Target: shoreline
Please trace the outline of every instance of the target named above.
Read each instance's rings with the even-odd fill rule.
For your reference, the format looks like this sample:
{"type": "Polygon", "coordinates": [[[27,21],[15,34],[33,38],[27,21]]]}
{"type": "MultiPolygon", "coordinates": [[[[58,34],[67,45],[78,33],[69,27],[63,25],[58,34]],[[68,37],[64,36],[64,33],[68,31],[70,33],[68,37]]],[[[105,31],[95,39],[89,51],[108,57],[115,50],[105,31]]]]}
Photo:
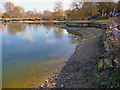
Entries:
{"type": "Polygon", "coordinates": [[[4,21],[0,21],[0,23],[65,23],[67,21],[12,21],[6,22],[4,21]]]}
{"type": "MultiPolygon", "coordinates": [[[[75,72],[70,69],[72,69],[71,66],[72,68],[71,64],[73,63],[78,64],[74,62],[74,59],[76,59],[76,57],[78,58],[82,58],[80,56],[76,56],[77,55],[78,55],[83,52],[80,52],[80,48],[82,47],[81,44],[87,43],[85,42],[89,40],[86,39],[90,39],[87,37],[91,37],[90,33],[91,35],[93,32],[91,33],[91,32],[88,34],[84,32],[86,31],[82,30],[80,32],[81,27],[68,27],[64,25],[59,25],[61,26],[56,26],[63,29],[71,30],[69,31],[75,31],[81,34],[83,34],[83,38],[84,37],[82,41],[81,40],[77,46],[76,45],[76,49],[74,53],[74,54],[71,55],[71,57],[69,57],[67,61],[66,61],[64,66],[57,71],[60,71],[56,73],[55,78],[53,74],[53,76],[48,78],[48,80],[44,81],[42,85],[38,87],[38,89],[43,88],[60,88],[58,87],[64,88],[62,87],[68,88],[80,88],[87,87],[88,89],[88,86],[85,86],[88,84],[84,85],[76,86],[74,84],[71,84],[75,81],[70,80],[69,84],[68,82],[68,79],[70,79],[69,77],[73,76],[72,77],[75,75],[71,72],[73,72],[75,72]],[[69,76],[69,74],[70,74],[72,73],[72,75],[69,76]],[[51,80],[50,78],[52,78],[52,82],[51,80]],[[65,80],[60,80],[63,79],[65,80]],[[69,70],[70,72],[68,72],[69,70]],[[74,85],[74,87],[72,86],[74,85]]],[[[103,33],[104,31],[100,29],[98,31],[102,33],[97,35],[100,37],[103,33]]],[[[95,29],[96,28],[88,27],[91,29],[95,29]]],[[[80,66],[76,65],[75,68],[79,67],[80,66]]],[[[92,63],[90,62],[86,62],[84,63],[88,63],[90,65],[89,63],[92,63]]],[[[97,54],[98,56],[99,51],[97,54]]],[[[83,78],[82,82],[84,80],[83,78]]],[[[94,34],[96,35],[95,32],[94,34]]],[[[96,56],[95,54],[94,56],[96,56]]],[[[81,66],[83,66],[82,64],[81,66]]],[[[87,70],[86,68],[85,70],[87,70]]],[[[76,75],[78,75],[77,73],[76,75]]],[[[94,37],[93,38],[94,40],[94,37]]],[[[78,73],[78,70],[77,71],[78,73]]]]}

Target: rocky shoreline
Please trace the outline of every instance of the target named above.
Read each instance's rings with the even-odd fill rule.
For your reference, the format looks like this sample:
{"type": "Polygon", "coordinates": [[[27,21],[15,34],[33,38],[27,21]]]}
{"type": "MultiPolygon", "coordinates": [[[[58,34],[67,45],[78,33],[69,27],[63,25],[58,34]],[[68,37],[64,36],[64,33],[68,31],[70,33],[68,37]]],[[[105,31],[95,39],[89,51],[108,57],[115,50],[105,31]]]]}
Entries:
{"type": "MultiPolygon", "coordinates": [[[[111,87],[115,86],[109,83],[106,84],[106,80],[107,80],[105,76],[103,75],[106,75],[105,71],[103,71],[103,63],[101,66],[100,64],[102,61],[103,57],[105,57],[104,54],[109,55],[107,54],[106,54],[105,42],[102,40],[106,39],[102,36],[105,34],[106,30],[106,29],[93,28],[89,28],[73,27],[68,27],[65,25],[60,25],[59,28],[61,28],[69,30],[75,31],[83,35],[83,38],[76,47],[76,49],[74,53],[66,62],[66,64],[54,72],[52,76],[47,79],[49,80],[44,81],[42,85],[38,87],[38,89],[45,88],[100,88],[107,87],[111,87]],[[98,78],[102,78],[104,80],[102,80],[98,78]]],[[[108,65],[109,63],[109,61],[106,65],[111,67],[107,67],[107,72],[111,70],[108,69],[114,68],[110,65],[108,65]]],[[[116,85],[119,87],[119,86],[118,82],[116,85]]],[[[108,59],[109,56],[105,58],[108,59]]],[[[119,80],[118,77],[117,79],[119,80]]],[[[108,72],[107,74],[109,74],[108,72]]],[[[107,78],[109,78],[108,76],[107,78]]],[[[111,79],[111,76],[110,77],[111,79]]]]}

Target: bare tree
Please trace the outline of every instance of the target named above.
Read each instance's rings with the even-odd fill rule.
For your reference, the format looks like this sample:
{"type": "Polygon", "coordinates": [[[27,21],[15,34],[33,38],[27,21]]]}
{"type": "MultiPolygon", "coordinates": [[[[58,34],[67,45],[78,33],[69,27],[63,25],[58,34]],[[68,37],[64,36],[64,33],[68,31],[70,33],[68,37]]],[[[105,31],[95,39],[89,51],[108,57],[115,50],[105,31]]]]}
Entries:
{"type": "Polygon", "coordinates": [[[14,8],[13,13],[14,17],[25,17],[26,15],[24,8],[18,6],[14,6],[14,8]]]}
{"type": "Polygon", "coordinates": [[[63,9],[63,3],[59,1],[55,3],[54,11],[53,15],[55,19],[60,20],[62,20],[66,18],[67,17],[66,13],[63,9]]]}
{"type": "Polygon", "coordinates": [[[62,10],[63,10],[63,5],[61,1],[56,1],[58,2],[55,2],[54,12],[58,12],[62,10]]]}
{"type": "Polygon", "coordinates": [[[6,13],[8,17],[12,17],[14,8],[14,4],[11,2],[7,2],[6,1],[5,6],[6,13]]]}
{"type": "Polygon", "coordinates": [[[1,18],[3,14],[1,10],[0,11],[0,16],[1,18]]]}
{"type": "Polygon", "coordinates": [[[45,10],[43,13],[43,18],[47,20],[53,20],[53,15],[51,11],[45,10]]]}
{"type": "Polygon", "coordinates": [[[34,18],[39,19],[37,18],[41,19],[42,16],[40,11],[38,11],[35,7],[34,12],[34,18]]]}
{"type": "Polygon", "coordinates": [[[26,13],[28,18],[33,18],[34,16],[34,12],[32,11],[27,11],[26,13]]]}
{"type": "Polygon", "coordinates": [[[71,5],[72,10],[80,10],[82,8],[83,2],[80,1],[82,0],[74,0],[71,5]]]}

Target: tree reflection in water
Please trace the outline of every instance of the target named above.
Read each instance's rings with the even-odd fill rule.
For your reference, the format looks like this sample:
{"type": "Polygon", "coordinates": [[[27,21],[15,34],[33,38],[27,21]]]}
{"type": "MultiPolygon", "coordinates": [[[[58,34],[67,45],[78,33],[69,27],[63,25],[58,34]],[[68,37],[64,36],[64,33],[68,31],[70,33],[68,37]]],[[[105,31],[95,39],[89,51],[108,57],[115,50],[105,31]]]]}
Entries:
{"type": "Polygon", "coordinates": [[[18,32],[24,32],[26,29],[27,24],[26,26],[26,24],[16,23],[10,23],[6,25],[8,26],[8,32],[12,35],[14,35],[18,32]]]}
{"type": "Polygon", "coordinates": [[[6,24],[0,24],[0,31],[4,32],[3,31],[5,30],[6,24]]]}
{"type": "MultiPolygon", "coordinates": [[[[59,22],[58,24],[52,23],[37,23],[35,24],[31,23],[27,24],[19,23],[9,23],[8,25],[7,23],[8,31],[11,35],[14,35],[18,32],[24,32],[25,31],[27,26],[31,29],[34,29],[35,31],[39,30],[39,27],[43,26],[47,31],[45,36],[47,37],[49,32],[49,31],[53,30],[55,38],[58,39],[62,39],[63,38],[64,30],[55,26],[55,25],[59,25],[59,22]]],[[[76,31],[67,30],[68,34],[69,32],[68,36],[70,39],[70,43],[72,44],[77,43],[81,40],[83,36],[79,33],[75,32],[76,31]]],[[[1,28],[0,31],[3,27],[4,28],[2,24],[2,27],[0,27],[1,28]]]]}

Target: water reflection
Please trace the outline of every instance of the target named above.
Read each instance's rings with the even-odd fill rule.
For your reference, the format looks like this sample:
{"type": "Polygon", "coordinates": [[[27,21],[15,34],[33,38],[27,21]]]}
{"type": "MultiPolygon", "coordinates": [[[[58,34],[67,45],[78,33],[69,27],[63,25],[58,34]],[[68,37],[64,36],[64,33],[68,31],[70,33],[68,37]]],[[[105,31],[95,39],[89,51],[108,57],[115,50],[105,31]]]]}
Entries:
{"type": "Polygon", "coordinates": [[[26,24],[17,23],[14,23],[6,25],[8,26],[8,32],[12,35],[14,35],[18,32],[24,32],[26,29],[26,24]]]}
{"type": "MultiPolygon", "coordinates": [[[[25,32],[25,30],[28,30],[26,28],[35,30],[35,31],[39,30],[39,27],[44,27],[46,30],[45,37],[48,37],[49,33],[49,31],[53,30],[55,38],[58,39],[62,39],[63,38],[63,34],[68,33],[70,33],[68,37],[70,38],[70,42],[72,43],[76,43],[80,41],[82,39],[82,35],[78,34],[76,34],[76,32],[68,30],[69,31],[65,32],[67,31],[60,28],[55,27],[54,25],[57,25],[53,23],[47,23],[41,24],[43,23],[37,24],[29,24],[15,23],[11,23],[13,24],[9,24],[7,25],[8,29],[8,32],[12,35],[16,35],[16,34],[22,38],[23,39],[28,40],[32,42],[36,41],[35,40],[35,39],[31,34],[30,32],[27,32],[24,34],[22,32],[25,32]],[[21,34],[20,33],[21,31],[21,34]]],[[[45,42],[49,43],[53,43],[56,41],[54,40],[48,40],[45,42]]],[[[9,43],[9,41],[6,42],[9,43]]]]}
{"type": "Polygon", "coordinates": [[[4,24],[0,23],[0,33],[2,30],[2,33],[4,29],[5,31],[6,24],[4,24]]]}
{"type": "Polygon", "coordinates": [[[63,29],[55,27],[52,29],[54,29],[54,33],[56,38],[59,39],[61,39],[63,36],[63,29]]]}
{"type": "Polygon", "coordinates": [[[25,40],[31,41],[29,42],[34,42],[35,40],[34,36],[29,32],[24,33],[26,34],[18,34],[16,35],[25,40]]]}

